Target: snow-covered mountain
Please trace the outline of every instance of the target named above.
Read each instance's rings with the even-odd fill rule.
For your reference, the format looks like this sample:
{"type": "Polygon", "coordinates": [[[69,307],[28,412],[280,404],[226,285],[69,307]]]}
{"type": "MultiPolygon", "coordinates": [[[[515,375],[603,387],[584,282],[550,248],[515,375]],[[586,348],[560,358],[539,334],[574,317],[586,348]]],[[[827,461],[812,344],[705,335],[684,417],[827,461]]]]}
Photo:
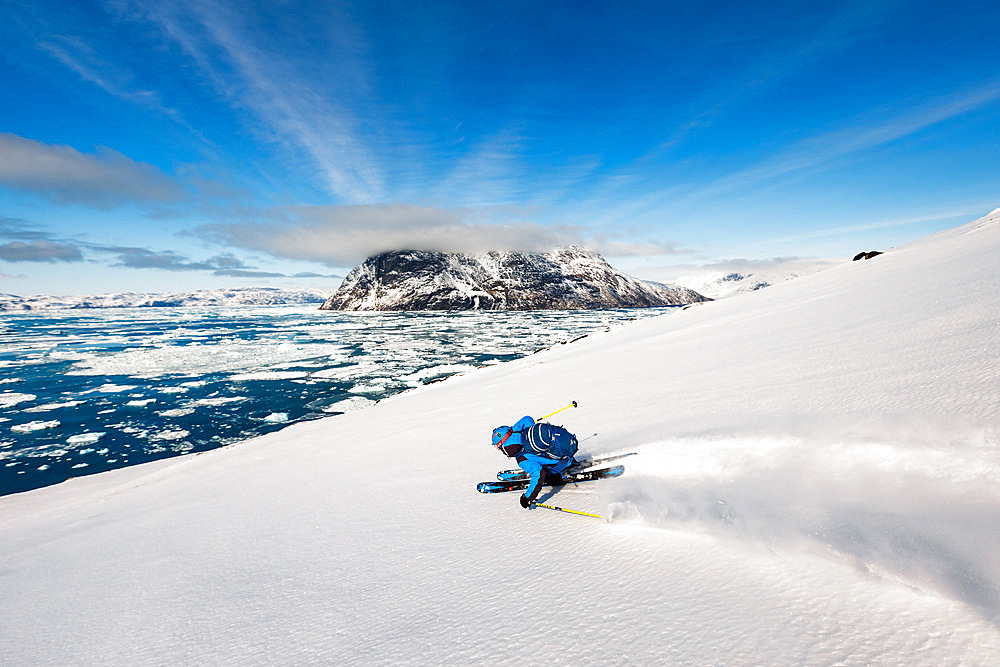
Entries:
{"type": "Polygon", "coordinates": [[[871,262],[848,262],[755,292],[651,318],[394,396],[364,410],[299,424],[239,445],[80,478],[0,500],[0,664],[536,664],[549,663],[776,665],[994,665],[1000,655],[1000,320],[1000,213],[999,209],[983,219],[887,252],[871,262]],[[557,421],[579,435],[583,454],[633,452],[620,479],[543,490],[542,502],[608,517],[609,521],[519,506],[516,495],[479,495],[474,486],[512,464],[488,444],[493,427],[562,408],[573,399],[580,407],[560,413],[557,421]]]}
{"type": "Polygon", "coordinates": [[[709,270],[682,276],[675,279],[673,283],[690,289],[712,299],[721,299],[758,290],[822,270],[838,263],[833,260],[817,260],[812,262],[808,261],[786,262],[769,269],[748,269],[742,268],[726,270],[709,270]]]}
{"type": "Polygon", "coordinates": [[[328,294],[317,290],[287,290],[267,287],[251,288],[241,288],[202,290],[184,293],[123,293],[87,296],[19,296],[0,293],[0,311],[18,311],[25,310],[145,307],[251,306],[322,303],[328,294]]]}
{"type": "Polygon", "coordinates": [[[762,289],[771,285],[770,280],[758,274],[734,272],[710,272],[700,274],[685,276],[676,279],[675,283],[693,290],[707,297],[714,299],[726,298],[738,294],[762,289]]]}
{"type": "Polygon", "coordinates": [[[668,306],[704,301],[704,297],[686,288],[638,280],[616,271],[598,254],[581,247],[570,247],[542,254],[511,252],[491,252],[477,255],[423,251],[392,251],[373,256],[352,270],[336,293],[323,304],[322,310],[525,310],[668,306]]]}

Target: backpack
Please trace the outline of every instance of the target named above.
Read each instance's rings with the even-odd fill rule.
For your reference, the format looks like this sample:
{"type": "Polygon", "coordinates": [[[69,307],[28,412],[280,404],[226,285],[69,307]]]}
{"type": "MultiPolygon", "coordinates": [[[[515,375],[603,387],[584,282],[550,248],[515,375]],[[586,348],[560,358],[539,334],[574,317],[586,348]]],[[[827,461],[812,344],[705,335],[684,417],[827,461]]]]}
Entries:
{"type": "Polygon", "coordinates": [[[556,460],[571,459],[576,453],[578,448],[578,441],[574,435],[561,426],[556,426],[543,422],[533,424],[522,432],[522,444],[524,452],[556,460]]]}

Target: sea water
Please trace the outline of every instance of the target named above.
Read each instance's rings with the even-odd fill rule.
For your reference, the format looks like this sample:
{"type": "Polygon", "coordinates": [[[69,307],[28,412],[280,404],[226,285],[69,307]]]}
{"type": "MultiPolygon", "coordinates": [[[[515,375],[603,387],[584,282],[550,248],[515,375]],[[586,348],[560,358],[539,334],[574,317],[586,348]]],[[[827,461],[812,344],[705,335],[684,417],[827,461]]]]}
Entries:
{"type": "Polygon", "coordinates": [[[634,318],[660,315],[671,309],[631,309],[586,311],[363,313],[315,310],[313,306],[273,306],[269,307],[139,308],[88,310],[54,310],[0,314],[0,495],[46,486],[72,477],[232,444],[301,421],[361,409],[393,394],[483,366],[515,359],[634,318]]]}

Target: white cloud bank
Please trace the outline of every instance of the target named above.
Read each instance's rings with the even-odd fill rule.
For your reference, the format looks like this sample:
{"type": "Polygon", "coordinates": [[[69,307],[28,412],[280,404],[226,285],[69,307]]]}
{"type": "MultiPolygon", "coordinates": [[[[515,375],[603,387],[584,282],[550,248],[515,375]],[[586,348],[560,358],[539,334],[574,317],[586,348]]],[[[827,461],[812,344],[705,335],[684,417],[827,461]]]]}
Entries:
{"type": "Polygon", "coordinates": [[[273,212],[283,221],[203,225],[195,233],[224,245],[263,252],[276,257],[313,261],[337,267],[353,264],[380,252],[403,249],[476,253],[494,250],[515,250],[529,252],[541,252],[572,244],[581,244],[608,255],[669,254],[678,252],[672,245],[654,241],[634,242],[590,234],[584,227],[566,224],[547,226],[528,221],[474,223],[464,212],[434,207],[408,204],[362,206],[309,206],[273,212]]]}

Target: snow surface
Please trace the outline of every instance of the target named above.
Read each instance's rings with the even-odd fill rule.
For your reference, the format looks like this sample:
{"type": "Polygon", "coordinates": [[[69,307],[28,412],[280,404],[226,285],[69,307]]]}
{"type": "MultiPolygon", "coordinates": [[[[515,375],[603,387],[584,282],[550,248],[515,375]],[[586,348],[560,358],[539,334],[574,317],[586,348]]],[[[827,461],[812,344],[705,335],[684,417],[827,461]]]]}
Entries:
{"type": "Polygon", "coordinates": [[[0,499],[0,664],[353,663],[875,664],[996,664],[1000,654],[1000,378],[1000,209],[980,220],[858,263],[848,263],[735,299],[702,304],[407,392],[362,410],[286,428],[240,445],[104,473],[0,499]],[[581,406],[556,418],[579,435],[583,453],[634,451],[621,478],[542,494],[554,504],[612,517],[607,521],[518,506],[515,495],[477,495],[473,486],[510,464],[487,445],[493,426],[556,409],[575,399],[581,406]]]}

